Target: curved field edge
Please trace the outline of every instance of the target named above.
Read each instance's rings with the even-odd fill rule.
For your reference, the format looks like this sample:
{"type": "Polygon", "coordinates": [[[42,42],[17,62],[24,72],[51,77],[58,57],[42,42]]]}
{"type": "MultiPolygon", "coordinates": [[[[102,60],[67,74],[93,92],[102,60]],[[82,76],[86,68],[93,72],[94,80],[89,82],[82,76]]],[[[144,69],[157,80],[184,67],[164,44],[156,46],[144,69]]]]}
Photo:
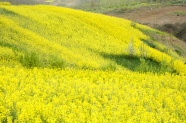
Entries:
{"type": "Polygon", "coordinates": [[[127,64],[121,59],[131,56],[135,58],[145,57],[145,59],[159,63],[165,63],[165,66],[169,67],[175,70],[179,73],[186,73],[186,67],[182,61],[178,59],[179,55],[171,49],[167,51],[165,46],[159,43],[153,42],[149,43],[150,37],[142,32],[139,28],[146,29],[149,28],[138,24],[133,24],[133,22],[126,20],[82,11],[59,7],[38,5],[40,6],[6,6],[0,5],[0,29],[1,38],[0,43],[0,48],[4,51],[1,56],[1,61],[5,61],[6,65],[11,66],[18,64],[25,67],[38,67],[61,68],[65,68],[69,67],[72,68],[95,69],[126,69],[127,64]]]}
{"type": "Polygon", "coordinates": [[[136,72],[124,71],[118,71],[116,72],[108,71],[76,70],[68,70],[46,69],[48,68],[40,69],[36,68],[32,69],[0,67],[0,112],[0,122],[47,122],[51,123],[56,122],[63,122],[68,123],[75,122],[79,123],[82,122],[104,122],[108,123],[121,122],[172,122],[185,122],[186,116],[185,98],[186,82],[186,76],[166,74],[162,75],[148,73],[144,74],[136,72]]]}

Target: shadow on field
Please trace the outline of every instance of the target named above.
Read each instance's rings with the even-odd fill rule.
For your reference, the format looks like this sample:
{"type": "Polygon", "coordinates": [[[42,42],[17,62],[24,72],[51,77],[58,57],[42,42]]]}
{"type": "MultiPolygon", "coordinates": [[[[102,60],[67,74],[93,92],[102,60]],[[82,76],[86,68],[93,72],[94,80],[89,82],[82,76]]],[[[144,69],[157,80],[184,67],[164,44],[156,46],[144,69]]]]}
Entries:
{"type": "Polygon", "coordinates": [[[159,63],[147,58],[142,58],[134,56],[130,56],[122,54],[116,54],[118,55],[112,54],[101,53],[101,56],[105,58],[106,59],[108,59],[115,62],[118,65],[128,69],[135,72],[147,72],[160,73],[171,72],[172,74],[173,70],[165,65],[166,64],[159,63]]]}
{"type": "Polygon", "coordinates": [[[14,16],[18,16],[19,14],[5,8],[1,8],[0,6],[0,13],[3,14],[14,16]]]}

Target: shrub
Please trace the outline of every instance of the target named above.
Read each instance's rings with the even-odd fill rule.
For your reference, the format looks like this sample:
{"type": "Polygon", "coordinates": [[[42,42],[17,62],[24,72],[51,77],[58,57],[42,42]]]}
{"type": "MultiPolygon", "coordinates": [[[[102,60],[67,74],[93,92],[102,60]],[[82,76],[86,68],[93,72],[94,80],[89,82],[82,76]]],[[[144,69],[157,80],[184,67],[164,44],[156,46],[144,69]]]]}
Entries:
{"type": "Polygon", "coordinates": [[[39,55],[35,52],[28,52],[24,54],[19,57],[19,59],[21,63],[24,67],[30,68],[37,67],[41,67],[42,66],[41,61],[39,55]]]}
{"type": "Polygon", "coordinates": [[[148,62],[143,58],[140,58],[140,65],[138,69],[140,70],[138,71],[144,72],[148,72],[150,70],[148,62]]]}
{"type": "Polygon", "coordinates": [[[136,28],[137,24],[135,22],[131,22],[131,27],[136,28]]]}
{"type": "Polygon", "coordinates": [[[139,48],[140,54],[140,55],[142,58],[146,58],[148,53],[148,50],[146,49],[144,44],[142,42],[139,48]]]}
{"type": "Polygon", "coordinates": [[[134,41],[132,37],[130,43],[129,41],[128,49],[127,50],[128,54],[130,57],[135,55],[134,41]]]}

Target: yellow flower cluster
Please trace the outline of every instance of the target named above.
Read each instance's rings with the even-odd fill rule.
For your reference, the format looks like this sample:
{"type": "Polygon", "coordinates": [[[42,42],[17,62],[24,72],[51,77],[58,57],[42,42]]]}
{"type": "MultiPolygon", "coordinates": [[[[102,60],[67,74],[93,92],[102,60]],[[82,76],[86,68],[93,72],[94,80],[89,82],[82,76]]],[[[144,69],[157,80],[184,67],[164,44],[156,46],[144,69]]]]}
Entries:
{"type": "MultiPolygon", "coordinates": [[[[40,6],[6,6],[0,5],[0,31],[1,35],[0,46],[2,45],[13,50],[17,54],[23,54],[23,56],[25,52],[37,52],[41,58],[43,63],[51,65],[47,62],[52,60],[56,57],[63,60],[68,64],[73,65],[80,68],[101,68],[110,64],[118,67],[117,63],[113,62],[113,60],[107,59],[103,56],[103,53],[109,56],[127,54],[126,51],[129,42],[134,41],[134,45],[135,53],[138,57],[140,54],[140,48],[143,44],[147,53],[147,57],[155,61],[160,62],[162,61],[162,57],[167,60],[167,64],[169,64],[172,58],[168,55],[156,49],[150,47],[141,40],[146,40],[150,39],[138,29],[138,27],[146,29],[150,28],[137,24],[135,28],[131,25],[131,21],[126,20],[113,17],[105,16],[100,14],[90,13],[66,8],[38,5],[40,6]]],[[[178,67],[177,64],[172,65],[178,72],[186,73],[186,67],[180,60],[178,67]]]]}
{"type": "Polygon", "coordinates": [[[164,75],[142,74],[128,71],[119,71],[115,72],[107,71],[73,70],[37,69],[39,68],[32,69],[28,69],[16,67],[15,68],[1,67],[0,68],[0,122],[16,123],[21,122],[45,122],[54,123],[61,122],[68,123],[104,123],[122,123],[126,122],[130,123],[141,122],[147,123],[168,122],[175,122],[177,123],[186,122],[186,102],[185,98],[186,84],[186,76],[166,74],[164,75]]]}
{"type": "MultiPolygon", "coordinates": [[[[25,122],[32,123],[39,123],[43,122],[56,123],[133,123],[142,122],[146,123],[167,122],[175,122],[177,123],[186,122],[186,67],[182,61],[178,60],[173,60],[173,57],[159,50],[149,46],[142,41],[150,38],[141,32],[138,28],[148,29],[149,28],[138,24],[132,26],[130,21],[112,17],[65,8],[39,5],[40,6],[8,6],[0,5],[0,86],[0,122],[15,123],[25,122]],[[128,71],[125,67],[118,63],[117,56],[120,61],[123,56],[130,54],[124,50],[129,49],[138,57],[142,54],[149,59],[159,62],[165,61],[166,65],[175,69],[180,75],[172,75],[169,73],[162,74],[142,73],[128,71]],[[33,64],[42,62],[46,66],[39,68],[28,69],[22,66],[25,59],[22,59],[25,54],[26,58],[30,59],[29,64],[33,64]],[[62,59],[68,66],[63,69],[51,69],[47,66],[61,64],[62,59]],[[116,67],[117,71],[110,71],[108,68],[103,71],[99,68],[109,67],[116,67]],[[89,68],[84,70],[80,68],[89,68]]],[[[165,48],[161,45],[160,49],[165,48]]]]}

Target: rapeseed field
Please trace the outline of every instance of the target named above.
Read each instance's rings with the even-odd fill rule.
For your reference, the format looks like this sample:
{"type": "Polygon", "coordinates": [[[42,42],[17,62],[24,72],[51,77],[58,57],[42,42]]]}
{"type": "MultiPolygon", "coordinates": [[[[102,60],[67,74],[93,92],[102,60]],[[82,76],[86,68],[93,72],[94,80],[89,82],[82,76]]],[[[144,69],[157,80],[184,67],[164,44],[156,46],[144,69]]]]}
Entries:
{"type": "Polygon", "coordinates": [[[5,123],[170,123],[182,123],[186,122],[186,66],[182,57],[173,50],[165,46],[160,43],[151,41],[149,36],[145,34],[142,30],[151,31],[155,33],[161,33],[158,31],[131,21],[99,14],[66,8],[42,5],[29,6],[23,5],[17,6],[0,4],[0,122],[5,123]]]}
{"type": "Polygon", "coordinates": [[[127,71],[103,71],[81,70],[69,70],[43,69],[38,69],[12,68],[0,67],[0,85],[1,93],[0,104],[1,114],[0,116],[1,122],[45,122],[54,123],[59,122],[72,123],[76,122],[81,123],[89,122],[94,123],[121,123],[130,122],[128,123],[137,122],[174,122],[178,123],[185,122],[186,114],[185,98],[186,82],[186,76],[165,74],[163,75],[157,75],[149,73],[143,74],[127,71]]]}

